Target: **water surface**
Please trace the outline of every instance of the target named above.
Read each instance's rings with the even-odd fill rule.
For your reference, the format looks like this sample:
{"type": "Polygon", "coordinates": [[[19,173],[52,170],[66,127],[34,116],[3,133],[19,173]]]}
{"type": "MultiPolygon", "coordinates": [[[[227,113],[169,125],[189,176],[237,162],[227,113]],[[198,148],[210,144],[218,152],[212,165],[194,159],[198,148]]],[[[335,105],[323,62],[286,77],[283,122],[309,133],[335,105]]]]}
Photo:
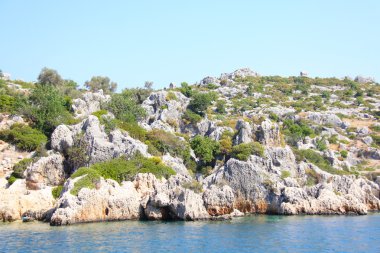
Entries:
{"type": "Polygon", "coordinates": [[[28,223],[10,223],[0,224],[0,252],[144,252],[253,252],[380,252],[380,214],[376,213],[365,216],[276,216],[256,215],[248,217],[236,218],[230,221],[176,222],[154,222],[132,221],[83,224],[62,227],[51,227],[47,224],[38,222],[28,223]]]}

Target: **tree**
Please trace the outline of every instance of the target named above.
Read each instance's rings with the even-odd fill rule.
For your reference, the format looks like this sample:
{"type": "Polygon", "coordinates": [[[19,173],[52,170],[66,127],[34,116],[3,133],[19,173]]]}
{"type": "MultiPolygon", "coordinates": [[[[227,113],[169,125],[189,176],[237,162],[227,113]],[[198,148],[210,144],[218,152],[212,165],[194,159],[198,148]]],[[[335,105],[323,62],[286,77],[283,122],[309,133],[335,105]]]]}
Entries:
{"type": "Polygon", "coordinates": [[[201,161],[205,163],[209,163],[213,161],[214,160],[216,155],[219,154],[220,150],[220,146],[218,142],[208,137],[203,137],[199,135],[197,135],[190,143],[191,147],[194,151],[196,155],[201,161]]]}
{"type": "Polygon", "coordinates": [[[117,83],[111,81],[109,77],[97,76],[93,76],[90,81],[86,81],[85,83],[85,87],[94,92],[95,91],[103,90],[104,93],[112,93],[116,90],[117,86],[117,83]]]}
{"type": "Polygon", "coordinates": [[[211,105],[212,101],[214,101],[216,97],[215,93],[209,92],[211,93],[199,93],[193,94],[192,99],[189,104],[189,109],[198,114],[203,115],[209,105],[211,105]]]}
{"type": "Polygon", "coordinates": [[[71,117],[65,106],[67,102],[64,98],[55,87],[48,85],[37,85],[35,89],[32,92],[29,98],[29,103],[24,109],[24,114],[33,122],[35,127],[42,131],[47,135],[50,135],[56,126],[57,126],[71,117]]]}
{"type": "Polygon", "coordinates": [[[193,90],[192,90],[191,86],[189,86],[187,82],[182,82],[181,85],[181,89],[180,87],[181,94],[182,92],[185,96],[190,98],[193,94],[193,90]]]}
{"type": "Polygon", "coordinates": [[[152,89],[153,83],[152,81],[145,81],[144,86],[146,89],[151,90],[152,89]]]}
{"type": "Polygon", "coordinates": [[[135,93],[129,92],[129,89],[120,94],[113,94],[111,100],[107,105],[107,109],[113,113],[117,119],[126,122],[131,122],[129,123],[135,122],[145,116],[146,114],[145,110],[139,105],[138,101],[138,97],[135,96],[135,93]]]}
{"type": "Polygon", "coordinates": [[[38,77],[38,82],[43,85],[51,85],[56,87],[59,86],[63,84],[63,80],[56,70],[44,67],[41,71],[38,77]]]}

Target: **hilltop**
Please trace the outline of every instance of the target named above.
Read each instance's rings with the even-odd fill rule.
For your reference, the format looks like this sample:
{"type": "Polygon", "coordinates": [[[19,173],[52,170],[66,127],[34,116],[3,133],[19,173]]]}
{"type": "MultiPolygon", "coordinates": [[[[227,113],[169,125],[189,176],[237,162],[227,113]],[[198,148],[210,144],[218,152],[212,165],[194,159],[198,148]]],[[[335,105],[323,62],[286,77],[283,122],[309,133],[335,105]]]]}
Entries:
{"type": "Polygon", "coordinates": [[[186,220],[209,219],[225,219],[250,213],[301,214],[361,214],[380,209],[380,84],[369,78],[310,78],[306,76],[283,77],[279,76],[262,76],[249,69],[241,69],[215,77],[206,77],[195,84],[182,83],[179,87],[172,86],[161,90],[153,90],[149,82],[142,88],[127,89],[115,94],[116,84],[106,77],[95,77],[85,83],[86,89],[79,89],[75,81],[63,79],[55,70],[43,69],[36,84],[15,80],[0,80],[0,141],[1,154],[0,177],[0,216],[4,221],[37,219],[60,225],[94,221],[140,219],[186,220]]]}

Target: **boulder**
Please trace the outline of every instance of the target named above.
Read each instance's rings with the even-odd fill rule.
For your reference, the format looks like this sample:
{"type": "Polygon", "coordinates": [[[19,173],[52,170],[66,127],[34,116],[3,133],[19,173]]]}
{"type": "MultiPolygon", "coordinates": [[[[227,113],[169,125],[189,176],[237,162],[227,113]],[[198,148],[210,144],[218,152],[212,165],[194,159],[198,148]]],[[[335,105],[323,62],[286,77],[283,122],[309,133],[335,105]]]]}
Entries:
{"type": "Polygon", "coordinates": [[[96,92],[87,92],[83,94],[82,98],[75,99],[73,100],[72,109],[74,112],[76,118],[82,118],[90,115],[95,112],[100,110],[102,105],[105,104],[110,101],[111,97],[110,95],[105,95],[102,90],[100,90],[96,92]]]}
{"type": "Polygon", "coordinates": [[[176,157],[172,157],[169,153],[166,153],[162,158],[163,163],[168,166],[172,168],[178,174],[185,175],[189,175],[189,173],[181,158],[176,157]]]}
{"type": "Polygon", "coordinates": [[[265,119],[257,128],[256,133],[256,139],[260,142],[265,145],[273,146],[277,146],[281,145],[281,138],[279,125],[276,123],[272,123],[269,119],[265,119]]]}
{"type": "Polygon", "coordinates": [[[244,121],[245,120],[238,120],[237,124],[236,125],[236,129],[238,132],[235,138],[234,143],[236,145],[243,143],[248,143],[253,141],[252,127],[251,127],[249,123],[244,121]]]}
{"type": "Polygon", "coordinates": [[[57,204],[57,208],[51,217],[50,224],[55,226],[87,222],[123,220],[138,219],[140,216],[140,196],[132,182],[124,182],[121,186],[115,181],[108,179],[107,180],[101,179],[98,185],[97,189],[92,189],[84,188],[78,192],[78,196],[74,196],[70,192],[74,187],[75,182],[81,178],[80,177],[73,180],[71,179],[67,181],[64,187],[64,192],[57,204]]]}
{"type": "Polygon", "coordinates": [[[31,191],[26,188],[26,179],[17,179],[8,189],[0,188],[0,219],[3,221],[10,221],[21,220],[22,217],[27,216],[34,219],[43,220],[48,220],[54,207],[55,201],[51,193],[52,189],[49,187],[39,190],[31,191]]]}
{"type": "Polygon", "coordinates": [[[47,186],[56,186],[61,184],[64,182],[67,175],[66,174],[63,163],[65,158],[59,154],[51,154],[46,157],[42,157],[37,161],[29,166],[26,171],[26,184],[28,189],[35,190],[43,189],[47,186]]]}
{"type": "Polygon", "coordinates": [[[65,125],[59,125],[54,131],[51,136],[51,148],[59,152],[65,153],[69,147],[70,148],[73,144],[74,142],[71,130],[65,125]]]}
{"type": "Polygon", "coordinates": [[[218,216],[222,215],[229,214],[234,210],[233,206],[235,198],[234,195],[232,188],[230,186],[226,185],[220,188],[215,185],[212,185],[208,190],[207,188],[203,194],[203,199],[208,213],[212,216],[218,216]]]}

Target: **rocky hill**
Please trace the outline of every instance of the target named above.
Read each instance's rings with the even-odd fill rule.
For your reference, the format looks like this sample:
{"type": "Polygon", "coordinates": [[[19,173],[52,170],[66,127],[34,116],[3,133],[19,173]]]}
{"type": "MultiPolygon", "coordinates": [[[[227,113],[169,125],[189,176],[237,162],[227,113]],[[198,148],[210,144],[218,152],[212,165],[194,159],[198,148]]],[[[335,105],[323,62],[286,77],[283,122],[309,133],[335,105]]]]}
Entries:
{"type": "Polygon", "coordinates": [[[43,219],[53,225],[64,225],[82,222],[137,219],[168,220],[224,219],[251,213],[286,214],[364,214],[380,210],[380,85],[370,78],[358,77],[353,79],[263,76],[248,69],[241,69],[218,77],[207,77],[192,85],[183,82],[180,86],[156,91],[149,89],[127,89],[118,94],[104,86],[102,90],[88,84],[90,91],[80,90],[70,80],[48,81],[53,79],[39,78],[39,83],[34,84],[17,81],[2,81],[0,88],[1,111],[0,134],[2,149],[0,171],[0,216],[3,221],[43,219]]]}

